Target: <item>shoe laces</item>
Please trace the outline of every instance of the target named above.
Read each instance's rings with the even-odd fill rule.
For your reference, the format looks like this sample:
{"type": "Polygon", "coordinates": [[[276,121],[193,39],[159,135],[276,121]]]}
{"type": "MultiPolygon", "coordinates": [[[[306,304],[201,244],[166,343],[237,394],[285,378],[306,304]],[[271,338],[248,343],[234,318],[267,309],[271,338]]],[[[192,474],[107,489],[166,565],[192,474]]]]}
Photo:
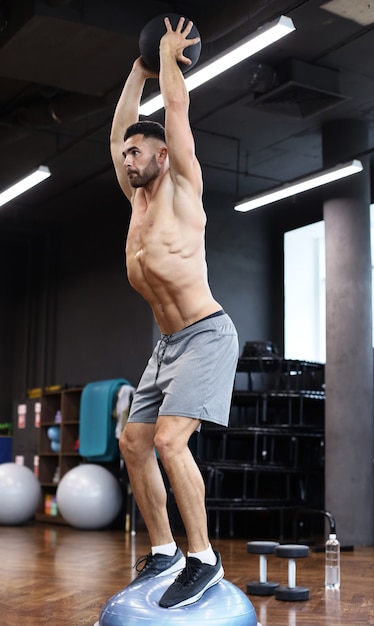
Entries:
{"type": "Polygon", "coordinates": [[[139,573],[145,571],[152,562],[153,560],[153,556],[151,552],[146,555],[139,557],[135,564],[134,569],[139,573]]]}
{"type": "Polygon", "coordinates": [[[178,583],[185,587],[190,585],[194,583],[198,579],[201,569],[202,564],[200,560],[192,557],[186,558],[186,565],[184,569],[180,573],[176,579],[178,583]]]}

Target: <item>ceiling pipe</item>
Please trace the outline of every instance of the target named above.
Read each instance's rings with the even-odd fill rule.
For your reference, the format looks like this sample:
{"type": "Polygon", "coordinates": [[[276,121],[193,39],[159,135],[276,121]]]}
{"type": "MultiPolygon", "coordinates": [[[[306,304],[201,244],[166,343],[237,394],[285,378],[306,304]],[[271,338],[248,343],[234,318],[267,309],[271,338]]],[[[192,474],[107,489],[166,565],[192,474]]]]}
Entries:
{"type": "Polygon", "coordinates": [[[33,100],[20,105],[15,114],[14,119],[15,123],[29,127],[48,126],[59,124],[69,123],[97,112],[105,109],[111,105],[103,98],[79,94],[61,94],[49,99],[42,98],[33,100]]]}
{"type": "Polygon", "coordinates": [[[61,6],[65,6],[70,5],[72,0],[45,0],[45,4],[46,4],[50,6],[57,7],[61,6]]]}
{"type": "Polygon", "coordinates": [[[8,15],[7,6],[4,2],[0,4],[0,33],[2,33],[7,28],[8,24],[8,15]]]}

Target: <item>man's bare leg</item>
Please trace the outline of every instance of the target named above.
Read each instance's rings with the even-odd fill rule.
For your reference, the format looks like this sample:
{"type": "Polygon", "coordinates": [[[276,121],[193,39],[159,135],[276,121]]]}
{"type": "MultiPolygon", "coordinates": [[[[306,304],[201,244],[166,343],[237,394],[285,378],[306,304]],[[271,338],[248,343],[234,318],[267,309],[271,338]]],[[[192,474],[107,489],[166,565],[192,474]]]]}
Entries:
{"type": "Polygon", "coordinates": [[[128,423],[123,431],[120,442],[121,451],[124,457],[133,493],[138,506],[147,528],[152,546],[170,543],[173,539],[166,507],[167,499],[167,494],[154,449],[155,426],[151,424],[128,423]]]}
{"type": "Polygon", "coordinates": [[[130,585],[156,577],[170,575],[176,576],[185,566],[185,557],[181,549],[176,546],[172,535],[167,510],[167,495],[163,479],[156,456],[154,445],[155,426],[151,424],[127,423],[120,440],[120,447],[126,463],[134,496],[148,530],[152,548],[151,552],[138,560],[136,566],[138,574],[134,581],[130,585]]]}
{"type": "Polygon", "coordinates": [[[208,588],[216,584],[221,580],[224,574],[220,554],[214,551],[209,543],[205,502],[205,485],[199,469],[188,446],[188,441],[200,422],[193,419],[182,417],[159,416],[156,427],[155,444],[165,470],[168,476],[186,531],[188,543],[187,565],[181,573],[166,590],[160,599],[159,605],[164,608],[185,606],[199,600],[208,588]]]}
{"type": "Polygon", "coordinates": [[[199,423],[197,420],[183,417],[159,416],[156,426],[155,442],[160,458],[173,490],[174,495],[186,532],[189,552],[196,553],[207,549],[209,545],[205,504],[205,485],[199,469],[188,446],[189,439],[196,429],[199,423]]]}

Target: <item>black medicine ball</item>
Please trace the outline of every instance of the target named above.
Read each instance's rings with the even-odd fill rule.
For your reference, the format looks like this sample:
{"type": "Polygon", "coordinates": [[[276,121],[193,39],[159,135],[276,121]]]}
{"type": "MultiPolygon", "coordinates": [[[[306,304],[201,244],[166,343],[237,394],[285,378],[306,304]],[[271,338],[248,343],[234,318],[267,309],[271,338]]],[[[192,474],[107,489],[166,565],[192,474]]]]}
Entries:
{"type": "MultiPolygon", "coordinates": [[[[139,41],[139,47],[140,53],[147,67],[154,71],[159,72],[160,65],[159,62],[159,43],[162,36],[166,33],[166,29],[164,21],[164,17],[169,17],[171,25],[175,29],[181,16],[178,14],[164,14],[157,16],[148,22],[143,28],[140,34],[139,41]]],[[[178,63],[181,70],[184,73],[191,69],[197,62],[199,58],[201,49],[201,41],[196,44],[185,48],[184,55],[193,61],[190,66],[183,63],[178,63]]],[[[189,39],[201,36],[198,30],[194,24],[187,38],[189,39]]],[[[185,26],[189,20],[185,17],[185,26]]]]}

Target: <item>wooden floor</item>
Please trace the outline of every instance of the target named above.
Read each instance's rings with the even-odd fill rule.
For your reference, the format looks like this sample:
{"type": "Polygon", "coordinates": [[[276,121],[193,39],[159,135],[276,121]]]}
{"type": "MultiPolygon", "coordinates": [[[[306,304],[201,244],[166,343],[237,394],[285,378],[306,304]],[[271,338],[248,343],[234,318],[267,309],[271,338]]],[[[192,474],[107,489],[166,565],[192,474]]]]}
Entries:
{"type": "MultiPolygon", "coordinates": [[[[80,531],[69,527],[31,523],[22,527],[0,527],[0,626],[93,626],[99,617],[100,611],[107,599],[128,584],[134,575],[132,567],[137,557],[149,551],[148,536],[142,531],[133,536],[120,530],[80,531]]],[[[374,624],[374,548],[355,548],[353,552],[341,552],[341,592],[324,591],[324,554],[311,551],[309,558],[301,559],[297,564],[297,584],[310,588],[310,600],[302,602],[283,602],[272,598],[250,597],[261,626],[351,626],[374,624]]],[[[258,579],[258,557],[247,554],[246,547],[246,539],[218,539],[211,541],[221,553],[225,570],[225,578],[245,591],[247,582],[258,579]]],[[[271,556],[268,560],[268,579],[287,585],[287,561],[271,556]]],[[[185,549],[184,537],[179,537],[178,544],[185,549]]]]}

